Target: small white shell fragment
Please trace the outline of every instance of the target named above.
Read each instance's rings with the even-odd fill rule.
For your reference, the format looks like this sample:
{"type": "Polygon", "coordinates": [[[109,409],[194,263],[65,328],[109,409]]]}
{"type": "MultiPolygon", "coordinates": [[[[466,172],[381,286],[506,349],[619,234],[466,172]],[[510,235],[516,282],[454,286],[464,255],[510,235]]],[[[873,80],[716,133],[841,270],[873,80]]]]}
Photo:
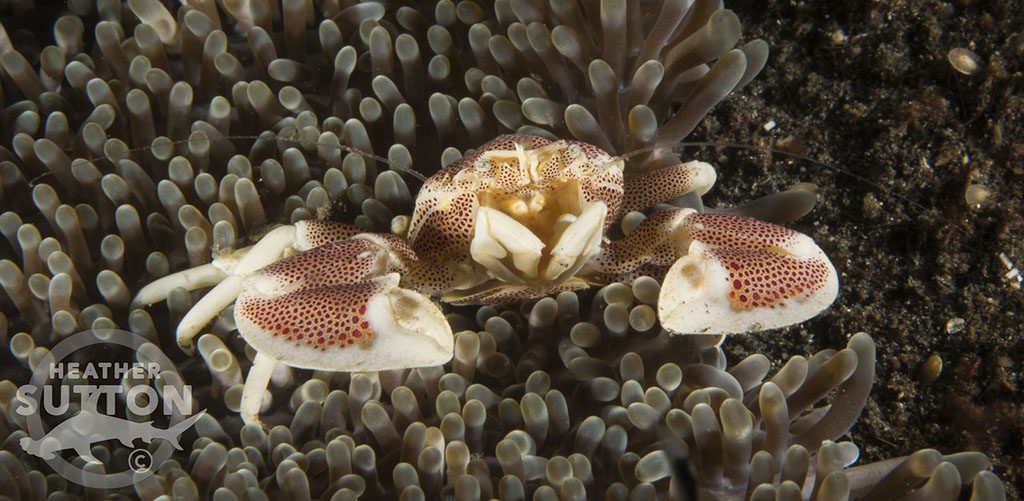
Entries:
{"type": "Polygon", "coordinates": [[[978,209],[984,206],[990,197],[990,191],[986,186],[979,184],[971,184],[966,187],[964,194],[965,202],[972,208],[978,209]]]}
{"type": "Polygon", "coordinates": [[[949,320],[946,324],[946,332],[950,334],[955,334],[963,330],[966,325],[966,321],[962,318],[958,317],[954,317],[949,320]]]}
{"type": "Polygon", "coordinates": [[[947,54],[947,58],[954,70],[965,75],[973,75],[978,71],[981,65],[981,58],[975,53],[968,49],[959,47],[950,50],[947,54]]]}
{"type": "Polygon", "coordinates": [[[1024,279],[1019,270],[1010,258],[1004,253],[1000,253],[998,256],[1006,271],[1003,277],[1010,282],[1011,287],[1017,289],[1021,289],[1024,279]]]}

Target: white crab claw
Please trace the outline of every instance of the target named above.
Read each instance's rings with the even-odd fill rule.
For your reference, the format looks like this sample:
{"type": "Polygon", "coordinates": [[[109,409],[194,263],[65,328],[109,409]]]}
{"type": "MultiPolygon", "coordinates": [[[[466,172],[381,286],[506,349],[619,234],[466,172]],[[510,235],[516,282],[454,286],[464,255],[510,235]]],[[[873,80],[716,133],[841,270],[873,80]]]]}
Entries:
{"type": "Polygon", "coordinates": [[[503,280],[515,283],[523,283],[521,279],[502,262],[510,253],[514,268],[527,277],[536,277],[539,262],[545,245],[532,231],[511,217],[500,211],[489,207],[480,207],[477,212],[474,235],[470,245],[471,256],[495,276],[503,280]]]}
{"type": "MultiPolygon", "coordinates": [[[[376,360],[368,359],[364,363],[378,367],[417,367],[441,365],[449,361],[453,356],[454,336],[445,317],[437,305],[426,296],[411,290],[394,287],[383,295],[372,299],[367,304],[367,316],[370,320],[370,327],[376,332],[387,333],[380,338],[380,346],[376,348],[376,360]]],[[[397,284],[397,275],[391,275],[391,281],[397,284]]]]}
{"type": "Polygon", "coordinates": [[[835,269],[824,253],[810,237],[769,223],[728,215],[703,213],[689,216],[685,223],[693,240],[686,254],[671,266],[662,284],[658,305],[658,315],[664,328],[677,333],[710,334],[744,333],[783,327],[809,319],[825,309],[834,301],[838,292],[838,279],[835,269]]]}
{"type": "Polygon", "coordinates": [[[551,252],[551,258],[544,272],[544,278],[548,280],[559,281],[563,278],[574,274],[592,257],[600,252],[607,207],[604,203],[596,202],[587,206],[579,216],[565,228],[551,252]]]}

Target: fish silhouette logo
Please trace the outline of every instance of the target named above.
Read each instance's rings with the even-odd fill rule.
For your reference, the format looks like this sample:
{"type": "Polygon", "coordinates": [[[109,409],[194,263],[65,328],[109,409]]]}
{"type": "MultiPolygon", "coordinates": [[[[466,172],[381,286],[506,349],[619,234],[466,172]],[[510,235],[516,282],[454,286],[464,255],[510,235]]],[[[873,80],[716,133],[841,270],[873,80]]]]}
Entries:
{"type": "Polygon", "coordinates": [[[80,332],[57,344],[33,369],[31,382],[18,388],[16,412],[25,416],[29,434],[18,441],[26,453],[41,459],[67,480],[93,488],[117,488],[129,486],[142,475],[150,475],[155,467],[172,456],[175,450],[182,450],[182,436],[202,418],[206,410],[192,411],[191,386],[184,384],[173,363],[151,341],[130,332],[111,329],[80,332]],[[93,453],[97,445],[131,448],[126,465],[97,459],[93,453]],[[94,469],[82,469],[67,459],[72,452],[89,463],[101,463],[100,474],[94,469]],[[105,361],[101,357],[110,357],[115,360],[105,361]],[[122,347],[131,348],[128,354],[122,347]]]}
{"type": "Polygon", "coordinates": [[[182,450],[178,439],[188,429],[206,412],[204,410],[166,429],[161,429],[153,426],[153,421],[136,422],[96,412],[94,399],[93,404],[83,409],[72,418],[64,421],[38,440],[27,437],[21,439],[20,444],[27,453],[45,459],[53,459],[58,451],[72,449],[81,457],[91,463],[101,463],[91,453],[92,444],[115,439],[127,447],[134,447],[134,442],[139,439],[148,444],[154,439],[162,439],[171,443],[175,449],[182,450]]]}

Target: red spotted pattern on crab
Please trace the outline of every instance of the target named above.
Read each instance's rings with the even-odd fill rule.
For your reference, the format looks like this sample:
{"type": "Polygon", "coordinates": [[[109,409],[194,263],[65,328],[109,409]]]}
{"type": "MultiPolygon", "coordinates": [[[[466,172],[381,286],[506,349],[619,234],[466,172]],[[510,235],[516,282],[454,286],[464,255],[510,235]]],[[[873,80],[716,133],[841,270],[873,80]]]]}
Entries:
{"type": "Polygon", "coordinates": [[[320,221],[305,221],[273,229],[255,245],[215,259],[214,263],[167,276],[143,288],[135,304],[147,304],[163,298],[174,287],[198,288],[214,286],[179,322],[178,343],[189,352],[200,329],[233,302],[238,332],[257,353],[243,392],[242,413],[245,421],[256,422],[272,367],[278,362],[300,368],[340,371],[370,371],[444,364],[451,358],[454,341],[450,327],[432,296],[453,304],[510,303],[650,275],[662,280],[657,313],[663,327],[677,333],[741,333],[784,326],[810,318],[833,302],[838,288],[835,270],[823,252],[809,237],[773,224],[732,214],[705,212],[663,204],[684,195],[703,195],[715,183],[715,169],[703,162],[690,162],[624,180],[622,160],[582,141],[553,141],[530,135],[503,135],[427,178],[418,194],[405,238],[390,234],[363,233],[348,224],[320,221]],[[612,241],[607,237],[612,226],[630,211],[646,211],[647,217],[623,238],[612,241]]]}

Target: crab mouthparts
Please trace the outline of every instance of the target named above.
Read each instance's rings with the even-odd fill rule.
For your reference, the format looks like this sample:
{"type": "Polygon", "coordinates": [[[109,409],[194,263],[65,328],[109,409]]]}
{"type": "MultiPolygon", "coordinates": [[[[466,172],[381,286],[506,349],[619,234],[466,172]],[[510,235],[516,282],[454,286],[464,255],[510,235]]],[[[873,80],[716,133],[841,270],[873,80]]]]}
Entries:
{"type": "Polygon", "coordinates": [[[506,282],[520,284],[558,283],[571,277],[592,257],[599,252],[608,208],[601,202],[583,202],[576,183],[568,183],[560,190],[556,190],[547,196],[534,192],[524,197],[501,197],[481,195],[481,205],[476,214],[474,234],[470,247],[471,258],[491,277],[506,282]]]}

